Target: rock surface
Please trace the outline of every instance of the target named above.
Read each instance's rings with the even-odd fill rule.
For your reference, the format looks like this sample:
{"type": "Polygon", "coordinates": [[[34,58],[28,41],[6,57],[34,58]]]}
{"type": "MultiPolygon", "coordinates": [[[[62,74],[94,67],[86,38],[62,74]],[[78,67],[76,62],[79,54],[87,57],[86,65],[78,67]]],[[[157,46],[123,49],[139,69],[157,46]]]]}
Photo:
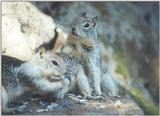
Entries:
{"type": "Polygon", "coordinates": [[[2,5],[2,50],[3,54],[18,58],[19,59],[25,61],[29,60],[35,52],[33,51],[37,48],[42,44],[50,41],[55,35],[55,30],[54,32],[55,27],[55,23],[54,23],[52,18],[40,12],[35,6],[30,3],[26,2],[3,2],[2,5]]]}
{"type": "Polygon", "coordinates": [[[50,101],[50,102],[44,100],[43,98],[36,95],[36,98],[34,94],[34,96],[26,97],[27,95],[22,96],[18,98],[17,102],[13,101],[9,106],[17,104],[21,105],[19,109],[20,110],[15,113],[11,113],[15,115],[17,114],[24,115],[143,115],[143,111],[130,99],[122,98],[116,98],[112,99],[108,98],[103,100],[87,100],[79,96],[75,96],[74,94],[69,94],[71,95],[67,95],[64,99],[58,100],[55,102],[50,101]]]}

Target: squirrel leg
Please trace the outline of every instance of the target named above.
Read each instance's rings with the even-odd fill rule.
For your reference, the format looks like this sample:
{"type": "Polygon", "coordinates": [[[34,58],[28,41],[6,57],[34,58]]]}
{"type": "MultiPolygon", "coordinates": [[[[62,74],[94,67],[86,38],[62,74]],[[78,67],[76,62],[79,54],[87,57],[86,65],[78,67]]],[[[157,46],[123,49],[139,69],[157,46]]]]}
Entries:
{"type": "Polygon", "coordinates": [[[107,71],[107,72],[102,74],[101,84],[102,92],[103,92],[108,95],[111,96],[117,96],[118,94],[118,88],[115,82],[115,81],[111,75],[109,71],[107,71]]]}
{"type": "Polygon", "coordinates": [[[86,97],[90,97],[92,92],[92,90],[91,90],[87,76],[86,76],[84,71],[82,67],[80,66],[78,71],[77,78],[77,83],[81,93],[86,97]]]}
{"type": "Polygon", "coordinates": [[[100,68],[93,64],[89,64],[92,66],[89,66],[89,76],[92,81],[93,87],[93,92],[97,95],[101,95],[102,94],[100,84],[101,79],[101,75],[100,68]]]}
{"type": "Polygon", "coordinates": [[[1,94],[2,104],[2,112],[9,112],[8,107],[7,109],[7,104],[9,100],[8,95],[6,90],[3,86],[2,84],[1,88],[2,86],[1,90],[1,94]]]}
{"type": "MultiPolygon", "coordinates": [[[[9,98],[8,94],[6,90],[3,86],[2,84],[1,93],[2,107],[2,113],[15,113],[16,110],[17,112],[20,108],[20,107],[8,108],[7,105],[8,101],[9,103],[9,98]]],[[[23,108],[21,108],[21,109],[22,109],[23,108]]]]}
{"type": "Polygon", "coordinates": [[[95,71],[97,71],[93,73],[96,73],[94,75],[96,76],[93,77],[94,85],[95,94],[97,95],[101,95],[102,94],[101,90],[100,83],[101,76],[100,69],[95,67],[95,71]]]}
{"type": "Polygon", "coordinates": [[[65,92],[66,94],[69,90],[70,81],[66,78],[63,80],[63,88],[59,91],[58,91],[57,95],[57,99],[61,99],[64,98],[65,92]]]}

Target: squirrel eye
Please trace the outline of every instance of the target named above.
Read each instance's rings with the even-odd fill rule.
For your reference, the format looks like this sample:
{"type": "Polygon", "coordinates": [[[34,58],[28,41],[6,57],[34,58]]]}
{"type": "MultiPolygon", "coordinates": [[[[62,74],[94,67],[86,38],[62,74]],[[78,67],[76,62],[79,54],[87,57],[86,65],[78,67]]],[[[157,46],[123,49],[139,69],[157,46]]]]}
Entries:
{"type": "Polygon", "coordinates": [[[86,28],[88,28],[90,26],[89,23],[85,23],[84,26],[86,28]]]}
{"type": "Polygon", "coordinates": [[[53,60],[52,59],[52,64],[56,65],[57,67],[58,65],[57,61],[53,60]]]}

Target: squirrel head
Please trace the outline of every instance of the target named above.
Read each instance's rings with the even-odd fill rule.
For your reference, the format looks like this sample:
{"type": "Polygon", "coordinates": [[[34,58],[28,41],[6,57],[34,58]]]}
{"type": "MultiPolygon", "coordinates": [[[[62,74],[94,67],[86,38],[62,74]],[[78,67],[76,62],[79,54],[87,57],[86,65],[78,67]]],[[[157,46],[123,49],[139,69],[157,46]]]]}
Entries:
{"type": "Polygon", "coordinates": [[[33,61],[35,65],[36,62],[38,66],[45,69],[52,70],[53,70],[53,74],[55,74],[52,76],[62,76],[65,72],[66,74],[66,65],[64,60],[59,56],[55,53],[53,53],[49,51],[48,51],[44,48],[43,47],[39,49],[39,50],[32,59],[32,63],[33,61]]]}
{"type": "Polygon", "coordinates": [[[98,16],[97,16],[93,18],[91,18],[87,17],[85,12],[83,13],[78,17],[76,18],[75,19],[72,24],[71,27],[71,31],[72,35],[76,36],[78,38],[86,38],[93,39],[97,38],[97,33],[96,28],[98,16]]]}

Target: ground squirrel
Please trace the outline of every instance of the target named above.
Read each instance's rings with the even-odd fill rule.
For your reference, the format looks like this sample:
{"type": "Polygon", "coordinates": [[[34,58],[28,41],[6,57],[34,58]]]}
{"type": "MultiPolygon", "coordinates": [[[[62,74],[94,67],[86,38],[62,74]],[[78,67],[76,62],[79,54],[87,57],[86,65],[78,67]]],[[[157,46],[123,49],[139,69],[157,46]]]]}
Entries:
{"type": "Polygon", "coordinates": [[[88,18],[84,12],[81,16],[76,18],[73,22],[71,26],[71,32],[69,32],[68,37],[66,42],[63,46],[62,49],[62,53],[66,53],[74,57],[79,60],[83,67],[87,76],[89,79],[92,90],[96,95],[101,95],[101,89],[106,92],[111,94],[112,95],[117,95],[118,91],[118,89],[115,82],[111,76],[106,64],[101,60],[101,56],[100,51],[99,41],[97,37],[96,25],[97,23],[97,17],[92,18],[88,18]]]}
{"type": "Polygon", "coordinates": [[[34,89],[36,92],[45,93],[54,93],[52,94],[56,96],[54,97],[63,97],[64,93],[63,86],[64,88],[64,83],[66,83],[63,76],[66,71],[66,67],[64,61],[57,55],[49,53],[42,54],[39,52],[37,52],[30,61],[24,62],[21,61],[17,59],[7,56],[2,55],[2,97],[2,112],[8,112],[16,110],[16,108],[9,108],[7,107],[7,103],[12,99],[24,93],[29,90],[33,91],[34,89]]]}
{"type": "Polygon", "coordinates": [[[2,112],[10,112],[16,110],[16,108],[9,108],[7,107],[7,103],[12,99],[24,93],[29,90],[33,90],[37,92],[39,92],[43,94],[48,93],[54,93],[50,95],[54,95],[57,99],[63,98],[65,93],[66,93],[71,90],[75,89],[76,84],[77,85],[81,85],[79,87],[79,91],[85,96],[91,96],[91,93],[89,84],[86,76],[82,67],[78,62],[78,61],[74,59],[66,54],[59,53],[43,52],[36,53],[31,60],[27,62],[23,62],[17,59],[10,57],[6,56],[2,56],[2,112]]]}

